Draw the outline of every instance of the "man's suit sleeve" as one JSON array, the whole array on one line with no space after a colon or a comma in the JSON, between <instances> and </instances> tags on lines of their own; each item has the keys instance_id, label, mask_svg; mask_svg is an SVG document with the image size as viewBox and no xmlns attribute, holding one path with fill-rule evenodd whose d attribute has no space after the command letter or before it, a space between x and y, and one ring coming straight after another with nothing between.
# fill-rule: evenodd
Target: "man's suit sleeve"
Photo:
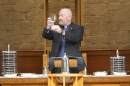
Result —
<instances>
[{"instance_id":1,"label":"man's suit sleeve","mask_svg":"<svg viewBox=\"0 0 130 86\"><path fill-rule=\"evenodd\" d=\"M52 40L53 35L53 31L52 31L48 29L44 28L42 35L43 38L47 39Z\"/></svg>"}]
</instances>

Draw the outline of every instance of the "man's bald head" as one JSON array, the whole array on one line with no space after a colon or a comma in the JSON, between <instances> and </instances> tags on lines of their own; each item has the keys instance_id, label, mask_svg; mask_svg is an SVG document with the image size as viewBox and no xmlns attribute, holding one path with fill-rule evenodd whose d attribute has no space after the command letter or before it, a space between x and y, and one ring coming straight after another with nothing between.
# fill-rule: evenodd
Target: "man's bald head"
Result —
<instances>
[{"instance_id":1,"label":"man's bald head","mask_svg":"<svg viewBox=\"0 0 130 86\"><path fill-rule=\"evenodd\" d=\"M64 25L69 25L71 23L72 15L72 11L70 9L66 8L62 8L59 13L59 24L63 25L66 26Z\"/></svg>"},{"instance_id":2,"label":"man's bald head","mask_svg":"<svg viewBox=\"0 0 130 86\"><path fill-rule=\"evenodd\" d=\"M72 11L71 10L67 8L63 8L63 9L60 10L63 11L69 16L72 16Z\"/></svg>"}]
</instances>

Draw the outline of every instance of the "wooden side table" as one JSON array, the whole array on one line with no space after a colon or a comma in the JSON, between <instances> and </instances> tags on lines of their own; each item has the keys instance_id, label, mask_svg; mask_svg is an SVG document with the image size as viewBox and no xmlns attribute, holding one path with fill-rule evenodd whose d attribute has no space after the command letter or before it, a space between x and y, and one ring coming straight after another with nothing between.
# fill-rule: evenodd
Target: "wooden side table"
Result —
<instances>
[{"instance_id":1,"label":"wooden side table","mask_svg":"<svg viewBox=\"0 0 130 86\"><path fill-rule=\"evenodd\" d=\"M73 79L72 83L73 85L71 86L83 86L83 74L48 74L48 86L58 86L58 80L57 82L56 78L61 77L63 81L62 84L63 82L63 86L66 86L67 85L66 80L65 78L68 77L72 77Z\"/></svg>"}]
</instances>

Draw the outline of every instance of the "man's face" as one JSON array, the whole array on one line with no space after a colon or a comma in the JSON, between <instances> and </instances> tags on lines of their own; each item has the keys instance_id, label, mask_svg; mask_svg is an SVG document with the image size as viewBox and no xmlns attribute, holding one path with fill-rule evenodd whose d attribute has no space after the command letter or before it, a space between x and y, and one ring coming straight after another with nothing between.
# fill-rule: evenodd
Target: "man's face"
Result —
<instances>
[{"instance_id":1,"label":"man's face","mask_svg":"<svg viewBox=\"0 0 130 86\"><path fill-rule=\"evenodd\" d=\"M64 26L68 25L69 22L70 24L70 19L68 13L67 14L68 11L64 9L62 9L59 13L59 24Z\"/></svg>"}]
</instances>

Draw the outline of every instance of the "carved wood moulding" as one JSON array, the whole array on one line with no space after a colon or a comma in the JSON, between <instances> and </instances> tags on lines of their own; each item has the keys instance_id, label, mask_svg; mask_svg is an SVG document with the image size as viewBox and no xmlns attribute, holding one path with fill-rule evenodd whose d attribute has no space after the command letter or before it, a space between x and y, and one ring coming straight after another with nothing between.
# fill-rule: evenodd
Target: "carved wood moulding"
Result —
<instances>
[{"instance_id":1,"label":"carved wood moulding","mask_svg":"<svg viewBox=\"0 0 130 86\"><path fill-rule=\"evenodd\" d=\"M47 78L0 78L0 83L3 84L22 84L20 85L27 84L35 84L37 85L40 84L38 85L42 84L47 83Z\"/></svg>"},{"instance_id":2,"label":"carved wood moulding","mask_svg":"<svg viewBox=\"0 0 130 86\"><path fill-rule=\"evenodd\" d=\"M130 82L130 76L114 76L110 77L85 77L84 80L85 83L120 83L118 82L122 83L126 82Z\"/></svg>"}]
</instances>

